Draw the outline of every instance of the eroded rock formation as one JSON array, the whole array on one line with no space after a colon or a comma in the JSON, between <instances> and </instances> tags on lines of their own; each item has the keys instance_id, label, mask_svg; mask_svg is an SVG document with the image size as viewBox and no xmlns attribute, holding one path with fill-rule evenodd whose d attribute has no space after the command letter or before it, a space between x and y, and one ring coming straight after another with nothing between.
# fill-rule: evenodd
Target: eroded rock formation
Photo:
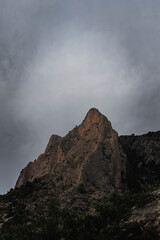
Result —
<instances>
[{"instance_id":1,"label":"eroded rock formation","mask_svg":"<svg viewBox=\"0 0 160 240\"><path fill-rule=\"evenodd\" d=\"M100 113L96 108L90 109L81 125L77 126L64 137L53 135L51 137L44 153L39 156L37 160L28 164L26 168L22 170L17 182L16 185L18 187L28 181L32 181L36 178L43 176L47 174L52 174L53 179L57 187L59 187L64 184L68 186L74 187L79 185L83 186L86 192L93 191L98 191L104 194L114 188L120 188L125 185L126 163L125 155L118 141L118 135L116 131L112 129L111 124L105 116Z\"/></svg>"}]
</instances>

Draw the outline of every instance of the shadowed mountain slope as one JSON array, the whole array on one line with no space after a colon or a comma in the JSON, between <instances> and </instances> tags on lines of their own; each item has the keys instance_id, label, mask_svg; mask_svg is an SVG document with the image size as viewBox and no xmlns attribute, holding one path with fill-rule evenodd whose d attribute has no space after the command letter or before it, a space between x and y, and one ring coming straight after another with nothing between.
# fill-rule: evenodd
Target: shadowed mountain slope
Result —
<instances>
[{"instance_id":1,"label":"shadowed mountain slope","mask_svg":"<svg viewBox=\"0 0 160 240\"><path fill-rule=\"evenodd\" d=\"M160 180L160 131L156 131L158 132L150 132L146 134L138 136L136 136L133 134L130 136L121 136L119 137L119 141L122 146L127 158L126 171L126 177L128 188L137 188L139 185L139 183L152 183L156 181L156 180Z\"/></svg>"}]
</instances>

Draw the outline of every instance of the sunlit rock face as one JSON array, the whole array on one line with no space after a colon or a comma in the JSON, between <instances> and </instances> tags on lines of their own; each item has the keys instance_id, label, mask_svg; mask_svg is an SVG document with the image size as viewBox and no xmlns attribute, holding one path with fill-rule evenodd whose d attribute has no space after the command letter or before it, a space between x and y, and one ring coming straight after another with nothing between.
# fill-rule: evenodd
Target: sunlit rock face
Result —
<instances>
[{"instance_id":1,"label":"sunlit rock face","mask_svg":"<svg viewBox=\"0 0 160 240\"><path fill-rule=\"evenodd\" d=\"M102 195L114 188L118 189L125 186L126 164L126 158L118 141L118 135L116 131L112 129L111 124L105 116L100 113L96 108L91 108L87 114L81 125L77 126L64 137L60 137L56 135L52 135L44 153L39 156L37 160L28 164L26 168L23 169L16 183L16 188L28 181L32 181L36 178L43 176L47 174L51 175L57 187L62 185L69 186L72 188L82 185L86 192L93 192L97 191Z\"/></svg>"}]
</instances>

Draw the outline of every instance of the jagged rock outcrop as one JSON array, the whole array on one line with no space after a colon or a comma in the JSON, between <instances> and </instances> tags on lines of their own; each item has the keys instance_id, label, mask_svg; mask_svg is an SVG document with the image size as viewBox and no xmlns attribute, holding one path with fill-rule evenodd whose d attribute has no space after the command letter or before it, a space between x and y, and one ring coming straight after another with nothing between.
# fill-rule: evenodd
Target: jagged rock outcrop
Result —
<instances>
[{"instance_id":1,"label":"jagged rock outcrop","mask_svg":"<svg viewBox=\"0 0 160 240\"><path fill-rule=\"evenodd\" d=\"M43 176L47 174L51 174L56 187L60 189L63 185L73 188L78 186L86 192L98 192L102 195L114 188L123 188L125 184L125 179L126 169L125 171L126 160L125 155L118 141L118 135L116 131L112 129L111 124L105 116L100 113L96 108L90 109L81 125L77 127L77 126L64 137L63 138L55 135L51 136L51 137L44 153L39 156L37 160L28 164L26 168L22 170L15 187L18 187L28 181L32 181L36 178Z\"/></svg>"},{"instance_id":2,"label":"jagged rock outcrop","mask_svg":"<svg viewBox=\"0 0 160 240\"><path fill-rule=\"evenodd\" d=\"M151 183L157 180L160 180L160 131L156 132L150 132L147 134L136 136L133 134L129 136L120 136L119 139L120 143L122 146L127 158L126 167L126 176L127 184L129 188L137 188L140 182L142 183L144 182Z\"/></svg>"}]
</instances>

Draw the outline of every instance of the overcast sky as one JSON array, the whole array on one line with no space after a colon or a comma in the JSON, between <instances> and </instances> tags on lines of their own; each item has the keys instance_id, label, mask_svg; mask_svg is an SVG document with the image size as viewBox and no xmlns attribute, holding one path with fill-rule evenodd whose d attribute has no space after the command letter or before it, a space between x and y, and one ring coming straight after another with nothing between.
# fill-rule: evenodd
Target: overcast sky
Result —
<instances>
[{"instance_id":1,"label":"overcast sky","mask_svg":"<svg viewBox=\"0 0 160 240\"><path fill-rule=\"evenodd\" d=\"M0 0L0 165L0 194L4 193L14 186L20 172L29 161L33 161L39 154L43 152L49 138L53 133L63 136L76 125L80 124L90 107L97 107L112 123L113 128L117 130L119 134L140 134L160 130L160 35L160 0L135 0L131 1L125 0L27 0Z\"/></svg>"}]
</instances>

